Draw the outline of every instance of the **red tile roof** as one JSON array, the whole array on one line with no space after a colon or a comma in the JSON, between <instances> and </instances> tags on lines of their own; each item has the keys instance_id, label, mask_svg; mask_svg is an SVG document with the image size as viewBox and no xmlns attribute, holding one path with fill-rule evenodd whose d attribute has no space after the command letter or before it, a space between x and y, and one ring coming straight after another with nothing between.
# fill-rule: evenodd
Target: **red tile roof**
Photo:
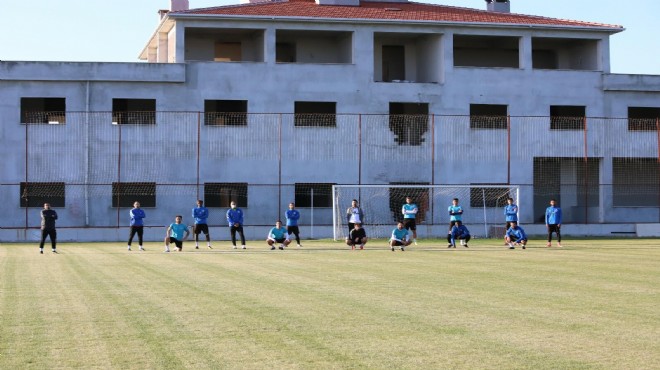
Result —
<instances>
[{"instance_id":1,"label":"red tile roof","mask_svg":"<svg viewBox=\"0 0 660 370\"><path fill-rule=\"evenodd\" d=\"M615 31L622 29L622 26L588 22L550 18L509 13L502 13L458 7L411 2L375 2L361 1L359 6L317 5L314 0L289 0L224 6L195 9L169 13L173 15L206 15L309 18L346 19L417 21L500 24L531 25L585 27L609 28Z\"/></svg>"}]
</instances>

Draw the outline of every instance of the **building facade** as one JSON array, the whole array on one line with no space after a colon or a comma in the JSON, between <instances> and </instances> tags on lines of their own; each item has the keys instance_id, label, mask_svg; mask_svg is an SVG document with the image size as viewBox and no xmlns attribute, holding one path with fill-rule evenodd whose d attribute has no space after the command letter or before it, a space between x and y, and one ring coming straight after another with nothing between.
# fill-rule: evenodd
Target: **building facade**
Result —
<instances>
[{"instance_id":1,"label":"building facade","mask_svg":"<svg viewBox=\"0 0 660 370\"><path fill-rule=\"evenodd\" d=\"M543 212L550 198L560 199L567 223L577 224L572 233L609 235L613 232L648 234L660 221L660 76L614 74L609 67L609 37L625 30L620 26L511 14L508 2L488 2L484 10L397 1L317 0L271 1L189 10L186 1L172 0L172 11L160 11L161 21L134 63L0 62L0 153L10 159L2 169L0 200L5 206L1 235L4 240L31 239L30 229L38 225L38 208L43 201L55 202L60 214L59 226L71 229L71 238L112 239L128 224L128 207L136 198L146 204L148 226L165 226L175 214L187 212L199 197L212 207L212 225L223 225L225 203L240 196L253 237L261 239L261 230L282 216L287 204L295 199L303 211L303 224L316 226L316 237L331 237L331 184L349 184L520 185L521 221L541 233ZM428 225L446 224L442 203ZM430 226L428 235L439 231Z\"/></svg>"}]
</instances>

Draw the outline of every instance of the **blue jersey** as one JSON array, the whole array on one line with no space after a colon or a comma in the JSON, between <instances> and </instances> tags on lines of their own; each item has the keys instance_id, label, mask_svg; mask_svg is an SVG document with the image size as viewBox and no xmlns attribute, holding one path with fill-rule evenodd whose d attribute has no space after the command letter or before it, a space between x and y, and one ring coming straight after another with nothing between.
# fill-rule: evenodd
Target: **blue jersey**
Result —
<instances>
[{"instance_id":1,"label":"blue jersey","mask_svg":"<svg viewBox=\"0 0 660 370\"><path fill-rule=\"evenodd\" d=\"M287 210L285 214L286 220L286 226L298 226L298 221L300 217L300 212L294 209L295 210Z\"/></svg>"},{"instance_id":2,"label":"blue jersey","mask_svg":"<svg viewBox=\"0 0 660 370\"><path fill-rule=\"evenodd\" d=\"M470 233L469 231L465 225L454 225L451 230L451 235L450 239L452 245L455 245L455 240L458 239L466 239L469 235L470 237Z\"/></svg>"},{"instance_id":3,"label":"blue jersey","mask_svg":"<svg viewBox=\"0 0 660 370\"><path fill-rule=\"evenodd\" d=\"M406 228L400 229L397 227L392 231L391 238L390 240L407 241L409 238L409 232Z\"/></svg>"},{"instance_id":4,"label":"blue jersey","mask_svg":"<svg viewBox=\"0 0 660 370\"><path fill-rule=\"evenodd\" d=\"M286 238L286 236L288 236L286 228L282 227L278 228L274 227L270 229L268 236L269 238L277 240L277 239Z\"/></svg>"},{"instance_id":5,"label":"blue jersey","mask_svg":"<svg viewBox=\"0 0 660 370\"><path fill-rule=\"evenodd\" d=\"M514 204L510 204L512 205L507 205L504 207L504 211L505 217L506 215L505 221L509 222L512 221L518 221L518 206Z\"/></svg>"},{"instance_id":6,"label":"blue jersey","mask_svg":"<svg viewBox=\"0 0 660 370\"><path fill-rule=\"evenodd\" d=\"M511 227L507 230L506 235L507 236L517 241L528 240L527 236L524 230L519 226L515 228Z\"/></svg>"},{"instance_id":7,"label":"blue jersey","mask_svg":"<svg viewBox=\"0 0 660 370\"><path fill-rule=\"evenodd\" d=\"M561 224L562 222L562 213L561 208L553 206L551 206L546 209L545 216L545 223L548 225L554 225Z\"/></svg>"},{"instance_id":8,"label":"blue jersey","mask_svg":"<svg viewBox=\"0 0 660 370\"><path fill-rule=\"evenodd\" d=\"M134 208L129 211L130 215L130 226L143 226L143 220L146 216L145 212L142 209L138 208Z\"/></svg>"},{"instance_id":9,"label":"blue jersey","mask_svg":"<svg viewBox=\"0 0 660 370\"><path fill-rule=\"evenodd\" d=\"M418 208L416 204L412 203L408 204L407 203L403 205L402 210L402 214L404 215L404 219L413 219L415 218L417 213L418 213Z\"/></svg>"},{"instance_id":10,"label":"blue jersey","mask_svg":"<svg viewBox=\"0 0 660 370\"><path fill-rule=\"evenodd\" d=\"M462 221L462 215L463 211L461 206L457 204L457 206L452 205L448 207L448 211L450 216L450 221Z\"/></svg>"},{"instance_id":11,"label":"blue jersey","mask_svg":"<svg viewBox=\"0 0 660 370\"><path fill-rule=\"evenodd\" d=\"M207 208L203 206L199 207L196 207L192 209L192 215L194 219L194 223L197 224L206 224L209 213Z\"/></svg>"},{"instance_id":12,"label":"blue jersey","mask_svg":"<svg viewBox=\"0 0 660 370\"><path fill-rule=\"evenodd\" d=\"M184 224L179 224L173 223L169 225L170 231L170 237L174 238L180 241L182 241L184 237L185 233L188 229L188 226Z\"/></svg>"},{"instance_id":13,"label":"blue jersey","mask_svg":"<svg viewBox=\"0 0 660 370\"><path fill-rule=\"evenodd\" d=\"M243 213L241 209L239 208L231 209L231 208L227 211L226 215L227 221L230 227L235 225L233 224L238 223L241 225L243 224Z\"/></svg>"}]
</instances>

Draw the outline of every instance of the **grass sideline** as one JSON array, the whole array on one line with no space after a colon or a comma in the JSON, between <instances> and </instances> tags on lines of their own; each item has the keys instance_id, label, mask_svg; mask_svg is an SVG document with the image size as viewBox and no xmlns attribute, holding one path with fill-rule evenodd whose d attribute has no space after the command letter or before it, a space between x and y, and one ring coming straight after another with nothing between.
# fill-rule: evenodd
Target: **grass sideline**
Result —
<instances>
[{"instance_id":1,"label":"grass sideline","mask_svg":"<svg viewBox=\"0 0 660 370\"><path fill-rule=\"evenodd\" d=\"M214 249L193 250L189 240L181 253L162 253L162 243L146 243L147 252L126 251L122 243L61 243L57 256L46 249L42 256L34 244L0 244L0 369L82 368L117 369L241 368L304 369L653 369L660 369L660 241L656 239L600 239L566 240L563 248L545 248L542 241L533 241L527 250L507 250L500 240L475 239L468 249L447 250L444 240L425 240L403 252L391 252L383 239L370 241L365 251L349 251L343 244L329 240L304 241L304 248L270 251L263 242L248 243L248 250L231 250L227 242L214 242Z\"/></svg>"}]
</instances>

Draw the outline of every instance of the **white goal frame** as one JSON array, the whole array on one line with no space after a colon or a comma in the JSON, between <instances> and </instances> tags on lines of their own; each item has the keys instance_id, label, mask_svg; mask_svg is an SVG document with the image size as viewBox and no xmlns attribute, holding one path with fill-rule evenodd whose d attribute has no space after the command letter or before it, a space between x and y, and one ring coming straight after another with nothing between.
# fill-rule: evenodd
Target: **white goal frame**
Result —
<instances>
[{"instance_id":1,"label":"white goal frame","mask_svg":"<svg viewBox=\"0 0 660 370\"><path fill-rule=\"evenodd\" d=\"M333 237L335 241L343 239L347 233L346 211L351 205L352 199L356 199L365 212L364 225L370 237L386 237L395 225L392 215L395 211L388 215L392 210L390 189L426 189L428 198L426 202L428 206L427 213L431 214L430 222L426 221L417 224L418 233L435 238L444 237L449 221L447 210L452 198L456 197L460 198L459 203L464 209L463 221L470 229L473 235L479 237L500 237L490 231L490 226L503 227L505 223L504 208L506 200L494 207L486 204L486 192L490 189L497 191L498 199L506 198L507 194L514 199L514 203L520 207L520 186L507 184L437 185L409 185L405 184L369 185L332 185L333 221ZM482 206L470 206L470 199L471 189L480 189L482 193ZM379 191L378 198L382 198L387 193L387 205L382 205L384 199L372 200L363 198L366 190ZM385 214L374 217L373 212ZM417 204L420 200L414 200ZM402 200L399 210L403 204Z\"/></svg>"}]
</instances>

